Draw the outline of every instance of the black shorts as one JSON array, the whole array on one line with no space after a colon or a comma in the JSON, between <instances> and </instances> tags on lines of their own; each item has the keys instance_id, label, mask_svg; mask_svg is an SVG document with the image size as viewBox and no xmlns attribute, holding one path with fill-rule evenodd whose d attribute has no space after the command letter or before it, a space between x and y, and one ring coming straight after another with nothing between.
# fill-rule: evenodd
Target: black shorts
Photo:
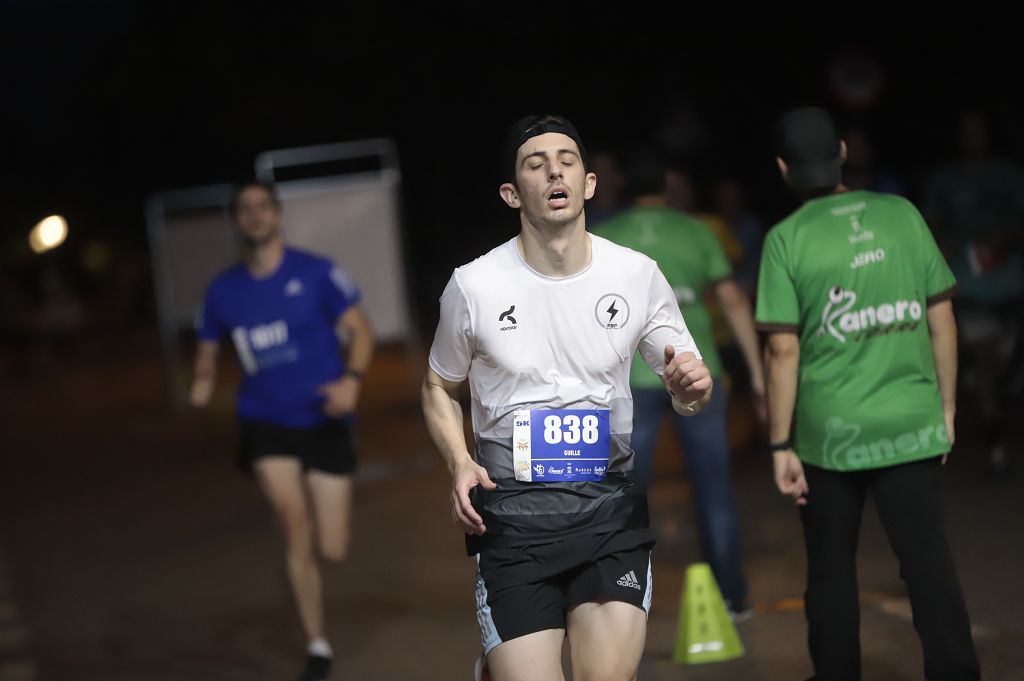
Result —
<instances>
[{"instance_id":1,"label":"black shorts","mask_svg":"<svg viewBox=\"0 0 1024 681\"><path fill-rule=\"evenodd\" d=\"M334 420L309 428L294 428L266 422L243 420L239 423L239 442L237 461L240 468L251 472L253 463L260 458L275 456L294 457L300 461L304 471L314 470L339 475L353 474L356 467L356 454L349 423Z\"/></svg>"},{"instance_id":2,"label":"black shorts","mask_svg":"<svg viewBox=\"0 0 1024 681\"><path fill-rule=\"evenodd\" d=\"M565 629L567 611L575 605L596 601L623 601L649 612L652 592L650 557L653 546L650 530L629 530L571 538L563 541L536 545L484 549L478 556L476 588L477 617L484 651L488 652L502 642L547 629Z\"/></svg>"}]
</instances>

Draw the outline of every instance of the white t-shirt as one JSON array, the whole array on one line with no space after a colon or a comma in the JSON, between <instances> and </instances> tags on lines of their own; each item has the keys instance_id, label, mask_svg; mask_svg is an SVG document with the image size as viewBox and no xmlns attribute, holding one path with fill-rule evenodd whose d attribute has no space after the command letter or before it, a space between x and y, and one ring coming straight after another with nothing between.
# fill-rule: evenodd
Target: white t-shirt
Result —
<instances>
[{"instance_id":1,"label":"white t-shirt","mask_svg":"<svg viewBox=\"0 0 1024 681\"><path fill-rule=\"evenodd\" d=\"M602 530L623 521L621 527L636 527L639 514L646 528L646 498L632 482L633 454L629 444L632 422L632 401L629 385L630 360L637 349L657 374L664 372L664 346L672 344L677 354L688 351L700 356L685 324L672 289L652 258L591 234L592 261L581 273L558 279L539 274L523 260L515 237L470 263L455 270L441 298L441 316L429 357L430 368L449 381L470 380L477 461L500 487L492 493L478 492L476 499L491 533L533 539ZM608 409L611 439L607 479L601 482L523 483L514 480L512 451L513 415L517 409ZM548 488L538 495L538 485Z\"/></svg>"}]
</instances>

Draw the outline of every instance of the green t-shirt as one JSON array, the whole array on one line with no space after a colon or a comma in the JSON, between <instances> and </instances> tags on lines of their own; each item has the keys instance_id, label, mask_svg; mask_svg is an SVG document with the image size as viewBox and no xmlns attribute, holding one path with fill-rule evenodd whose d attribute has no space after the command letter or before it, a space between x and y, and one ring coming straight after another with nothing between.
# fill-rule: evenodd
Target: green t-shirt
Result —
<instances>
[{"instance_id":1,"label":"green t-shirt","mask_svg":"<svg viewBox=\"0 0 1024 681\"><path fill-rule=\"evenodd\" d=\"M949 450L927 323L927 305L952 297L956 283L921 215L911 203L897 196L860 191L837 194L809 201L770 231L766 238L760 272L756 317L758 328L764 331L793 331L799 334L800 352L794 447L803 462L833 470L852 470L883 467L934 456Z\"/></svg>"},{"instance_id":2,"label":"green t-shirt","mask_svg":"<svg viewBox=\"0 0 1024 681\"><path fill-rule=\"evenodd\" d=\"M709 227L699 220L668 207L638 207L626 211L603 223L596 233L616 243L642 253L655 260L668 282L672 286L689 331L712 375L717 377L721 372L721 362L714 344L711 320L702 298L703 292L708 285L731 275L731 268L721 246ZM630 382L632 387L641 388L662 387L661 379L652 371L637 353L633 359Z\"/></svg>"}]
</instances>

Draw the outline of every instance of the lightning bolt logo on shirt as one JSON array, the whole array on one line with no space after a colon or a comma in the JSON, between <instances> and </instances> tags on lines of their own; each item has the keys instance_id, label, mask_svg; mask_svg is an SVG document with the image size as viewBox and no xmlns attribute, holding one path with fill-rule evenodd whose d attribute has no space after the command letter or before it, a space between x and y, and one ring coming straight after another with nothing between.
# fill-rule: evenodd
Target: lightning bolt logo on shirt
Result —
<instances>
[{"instance_id":1,"label":"lightning bolt logo on shirt","mask_svg":"<svg viewBox=\"0 0 1024 681\"><path fill-rule=\"evenodd\" d=\"M606 329L620 329L625 328L630 316L629 304L622 295L615 293L609 293L600 297L595 308L595 316L599 324Z\"/></svg>"}]
</instances>

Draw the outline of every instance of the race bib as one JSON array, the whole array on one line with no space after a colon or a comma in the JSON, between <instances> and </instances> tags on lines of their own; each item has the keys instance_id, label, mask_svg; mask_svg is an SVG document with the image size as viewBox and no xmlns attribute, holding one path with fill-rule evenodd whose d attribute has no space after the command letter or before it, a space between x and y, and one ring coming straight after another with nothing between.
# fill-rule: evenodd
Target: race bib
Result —
<instances>
[{"instance_id":1,"label":"race bib","mask_svg":"<svg viewBox=\"0 0 1024 681\"><path fill-rule=\"evenodd\" d=\"M538 409L534 410L518 410L514 412L513 445L515 479L524 482L572 481L601 481L605 479L610 449L609 409L566 409L560 410Z\"/></svg>"}]
</instances>

